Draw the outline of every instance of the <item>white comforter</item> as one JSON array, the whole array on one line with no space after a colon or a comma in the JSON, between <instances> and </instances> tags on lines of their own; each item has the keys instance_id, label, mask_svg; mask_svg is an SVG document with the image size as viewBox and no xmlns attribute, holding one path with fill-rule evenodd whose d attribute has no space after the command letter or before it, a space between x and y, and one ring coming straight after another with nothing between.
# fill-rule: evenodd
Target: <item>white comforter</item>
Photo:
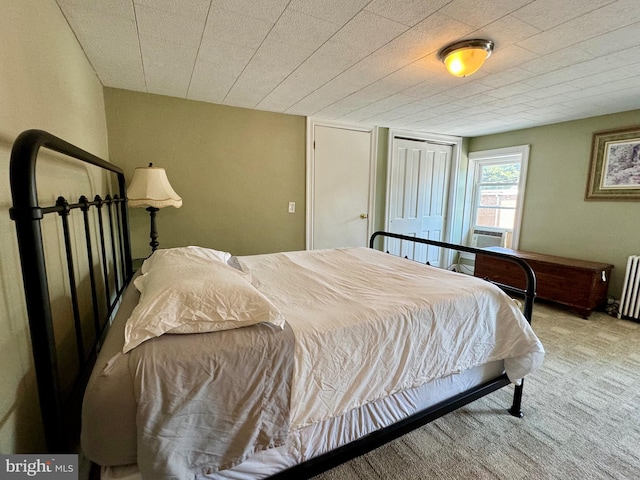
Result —
<instances>
[{"instance_id":1,"label":"white comforter","mask_svg":"<svg viewBox=\"0 0 640 480\"><path fill-rule=\"evenodd\" d=\"M342 414L380 397L495 360L505 359L506 373L515 382L540 366L544 356L543 347L513 301L498 288L483 280L423 265L367 248L284 253L238 257L243 270L251 272L253 284L277 306L294 331L296 341L292 394L291 426L295 429Z\"/></svg>"},{"instance_id":2,"label":"white comforter","mask_svg":"<svg viewBox=\"0 0 640 480\"><path fill-rule=\"evenodd\" d=\"M543 361L544 349L512 300L496 287L482 280L430 267L370 249L358 248L238 257L239 262L257 288L280 310L289 326L283 332L259 325L220 332L163 336L149 340L123 356L124 320L134 306L119 312L87 388L83 413L83 448L87 456L106 466L137 461L144 479L194 479L231 466L257 451L286 443L287 452L302 451L306 446L296 444L297 432L308 426L343 414L381 397L502 358L509 377L514 381L536 369Z\"/></svg>"}]
</instances>

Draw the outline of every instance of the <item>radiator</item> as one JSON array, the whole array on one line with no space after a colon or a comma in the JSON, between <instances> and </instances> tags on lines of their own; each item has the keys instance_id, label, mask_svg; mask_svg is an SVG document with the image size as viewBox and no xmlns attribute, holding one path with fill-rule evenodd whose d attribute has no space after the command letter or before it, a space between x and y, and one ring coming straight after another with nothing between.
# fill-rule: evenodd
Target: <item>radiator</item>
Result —
<instances>
[{"instance_id":1,"label":"radiator","mask_svg":"<svg viewBox=\"0 0 640 480\"><path fill-rule=\"evenodd\" d=\"M636 320L640 320L640 255L635 255L628 258L621 299L618 314L619 319L625 316Z\"/></svg>"}]
</instances>

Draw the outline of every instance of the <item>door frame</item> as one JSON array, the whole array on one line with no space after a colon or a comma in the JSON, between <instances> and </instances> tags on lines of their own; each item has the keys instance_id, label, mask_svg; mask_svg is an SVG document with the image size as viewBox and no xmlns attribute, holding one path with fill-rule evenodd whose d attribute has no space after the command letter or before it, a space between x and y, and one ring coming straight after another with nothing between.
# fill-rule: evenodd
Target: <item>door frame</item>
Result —
<instances>
[{"instance_id":1,"label":"door frame","mask_svg":"<svg viewBox=\"0 0 640 480\"><path fill-rule=\"evenodd\" d=\"M455 217L457 209L457 191L460 172L460 165L463 143L463 137L423 132L419 132L394 129L389 129L387 160L387 170L384 225L386 231L389 231L390 208L391 196L391 175L393 167L395 144L395 139L403 139L429 143L448 145L452 147L452 154L450 170L447 200L446 217L444 228L444 237L442 241L451 243L455 243L454 234ZM455 252L447 251L444 258L444 264L448 265L451 264Z\"/></svg>"},{"instance_id":2,"label":"door frame","mask_svg":"<svg viewBox=\"0 0 640 480\"><path fill-rule=\"evenodd\" d=\"M315 127L318 126L343 129L369 133L371 137L369 172L368 214L367 235L367 243L373 232L375 221L375 208L376 180L378 132L377 127L366 127L318 119L307 117L306 140L306 187L305 246L306 250L313 250L314 229L313 229L315 210L315 150L314 146L315 138Z\"/></svg>"}]
</instances>

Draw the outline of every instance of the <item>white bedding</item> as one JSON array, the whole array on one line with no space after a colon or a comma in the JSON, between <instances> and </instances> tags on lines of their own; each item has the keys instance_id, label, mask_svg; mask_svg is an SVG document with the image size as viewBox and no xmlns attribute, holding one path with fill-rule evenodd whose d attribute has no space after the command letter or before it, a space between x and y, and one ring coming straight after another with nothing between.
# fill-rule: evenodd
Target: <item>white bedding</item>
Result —
<instances>
[{"instance_id":1,"label":"white bedding","mask_svg":"<svg viewBox=\"0 0 640 480\"><path fill-rule=\"evenodd\" d=\"M291 420L292 427L297 428L340 415L371 401L495 360L504 359L507 375L515 382L540 366L544 356L543 347L513 301L499 288L483 280L427 266L368 248L354 248L284 253L239 257L241 268L251 272L254 285L276 305L292 327L296 338Z\"/></svg>"},{"instance_id":2,"label":"white bedding","mask_svg":"<svg viewBox=\"0 0 640 480\"><path fill-rule=\"evenodd\" d=\"M456 378L458 373L504 358L504 368L512 381L516 381L537 368L542 362L544 350L515 304L498 288L482 280L426 266L366 248L271 254L237 258L241 267L251 274L252 282L281 312L294 334L295 344L289 433L284 458L289 462L322 452L323 447L300 444L317 427L338 422L385 400L390 394L401 398L405 393L417 391L434 379ZM172 471L182 470L181 479L200 478L204 470L196 465L174 465ZM257 455L270 460L270 449ZM159 406L153 410L162 412L163 398L158 398ZM346 442L355 439L346 434L339 442Z\"/></svg>"},{"instance_id":3,"label":"white bedding","mask_svg":"<svg viewBox=\"0 0 640 480\"><path fill-rule=\"evenodd\" d=\"M195 480L255 480L276 474L299 463L335 449L363 436L397 422L407 417L498 376L504 371L503 362L497 361L422 385L413 389L406 390L370 403L339 416L302 428L290 431L286 445L257 452L242 463L232 468L209 474L198 475ZM136 464L119 467L104 467L102 472L101 480L141 480L141 475Z\"/></svg>"}]
</instances>

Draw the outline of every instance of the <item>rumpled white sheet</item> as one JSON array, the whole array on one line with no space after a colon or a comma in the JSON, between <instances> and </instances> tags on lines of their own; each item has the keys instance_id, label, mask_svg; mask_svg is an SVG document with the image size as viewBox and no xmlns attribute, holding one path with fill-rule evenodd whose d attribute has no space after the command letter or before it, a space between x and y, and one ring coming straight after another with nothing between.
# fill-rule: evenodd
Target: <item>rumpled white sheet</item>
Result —
<instances>
[{"instance_id":1,"label":"rumpled white sheet","mask_svg":"<svg viewBox=\"0 0 640 480\"><path fill-rule=\"evenodd\" d=\"M265 323L233 330L187 335L167 335L145 342L127 354L137 406L137 461L145 480L189 480L198 475L232 467L257 451L285 444L289 425L289 409L293 348L293 335L288 327L282 330Z\"/></svg>"},{"instance_id":2,"label":"rumpled white sheet","mask_svg":"<svg viewBox=\"0 0 640 480\"><path fill-rule=\"evenodd\" d=\"M385 396L501 358L511 379L516 381L541 365L545 351L512 300L496 287L480 279L429 267L373 250L363 248L272 254L237 258L243 269L250 272L255 286L277 306L291 328L277 332L263 325L221 332L187 335L167 335L144 343L125 356L117 378L97 374L94 387L87 389L102 399L106 390L123 399L124 406L104 412L99 405L86 411L103 413L102 425L124 421L130 426L130 417L137 416L137 452L133 451L145 479L190 479L237 463L224 460L231 454L238 462L252 453L256 431L243 432L245 420L257 412L266 441L257 443L258 449L284 444L292 450L305 448L288 444L296 432L308 425L339 416ZM124 326L112 330L101 356L112 342L113 353L122 350ZM97 439L116 440L99 428L90 443L98 458L104 458ZM292 369L291 392L277 388L275 384L285 384ZM125 381L125 393L115 388L120 380ZM105 379L113 382L113 388L103 388Z\"/></svg>"},{"instance_id":3,"label":"rumpled white sheet","mask_svg":"<svg viewBox=\"0 0 640 480\"><path fill-rule=\"evenodd\" d=\"M296 337L292 397L291 426L298 428L339 415L386 395L498 359L505 359L506 373L515 382L542 365L544 349L514 302L498 288L484 280L427 266L367 248L355 248L271 254L238 258L243 270L251 272L254 285L276 305L292 328Z\"/></svg>"}]
</instances>

